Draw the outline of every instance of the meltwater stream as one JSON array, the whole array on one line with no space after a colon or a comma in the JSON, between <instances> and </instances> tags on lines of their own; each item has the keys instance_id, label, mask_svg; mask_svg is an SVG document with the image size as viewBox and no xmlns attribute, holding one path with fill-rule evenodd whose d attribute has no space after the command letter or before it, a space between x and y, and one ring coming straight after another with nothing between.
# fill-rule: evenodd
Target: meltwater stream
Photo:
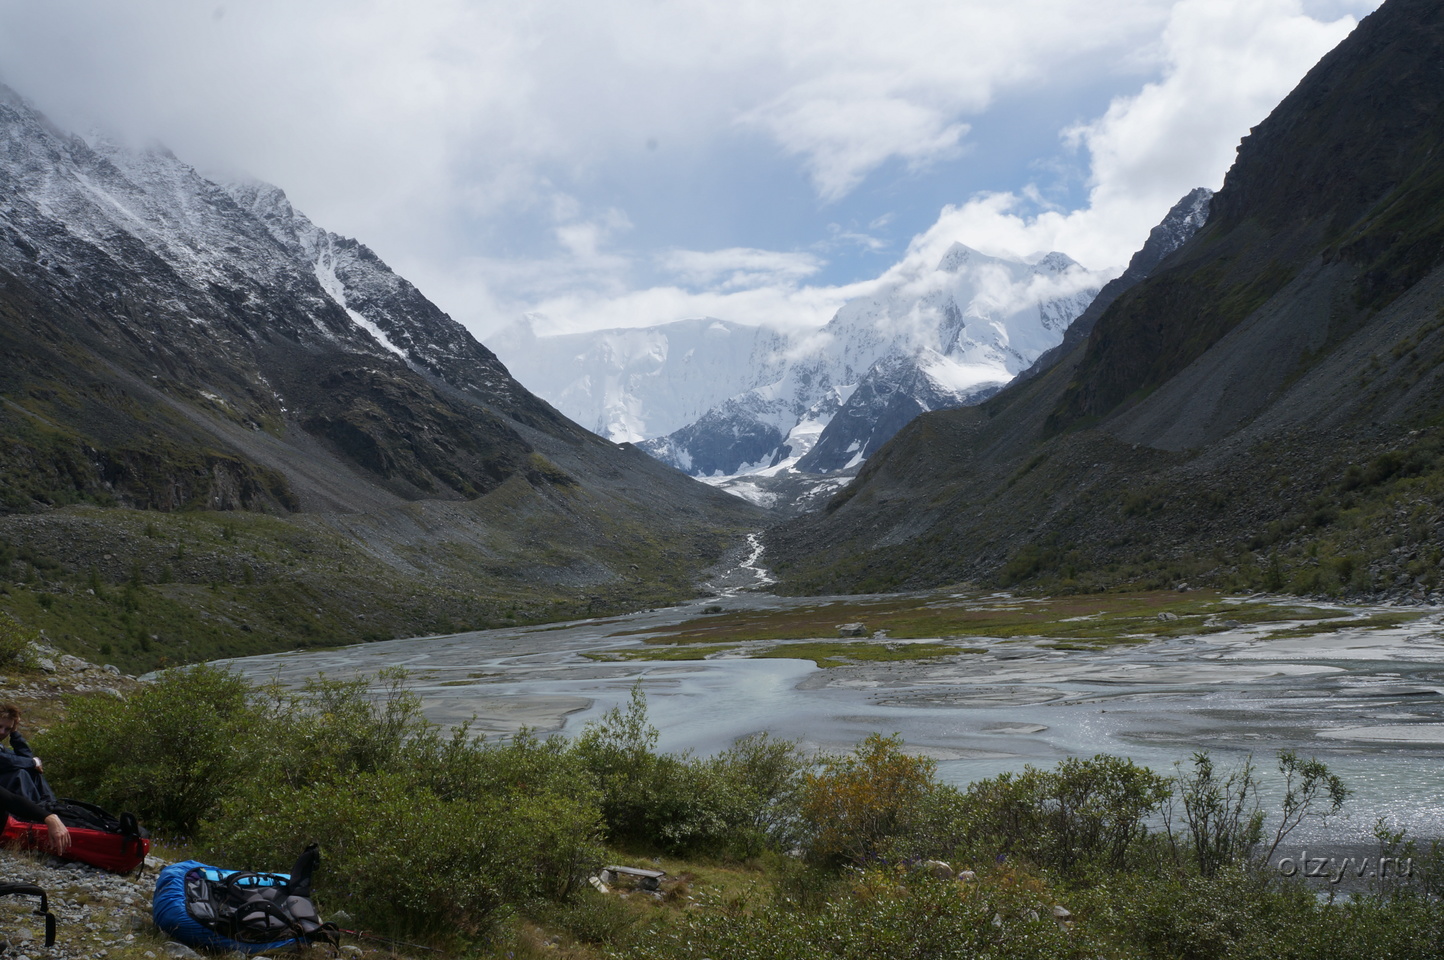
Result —
<instances>
[{"instance_id":1,"label":"meltwater stream","mask_svg":"<svg viewBox=\"0 0 1444 960\"><path fill-rule=\"evenodd\" d=\"M1274 779L1274 755L1283 748L1323 759L1354 790L1347 815L1327 835L1338 842L1365 842L1378 816L1420 837L1444 837L1444 613L1430 610L1419 622L1384 630L1351 628L1294 639L1264 640L1273 624L1102 650L1064 651L1026 641L973 639L988 652L941 659L819 669L809 661L724 657L692 662L594 662L582 654L641 645L648 633L686 622L719 602L729 609L776 609L827 601L743 594L616 618L401 640L227 661L250 678L298 684L320 672L333 679L369 674L389 665L407 667L428 719L445 726L471 722L478 734L506 735L522 726L571 734L626 698L640 677L662 750L710 754L757 730L799 740L809 749L844 751L871 732L900 733L909 747L937 759L940 777L958 784L1029 765L1048 766L1069 755L1119 754L1164 772L1204 748L1223 766L1252 754L1266 780Z\"/></svg>"}]
</instances>

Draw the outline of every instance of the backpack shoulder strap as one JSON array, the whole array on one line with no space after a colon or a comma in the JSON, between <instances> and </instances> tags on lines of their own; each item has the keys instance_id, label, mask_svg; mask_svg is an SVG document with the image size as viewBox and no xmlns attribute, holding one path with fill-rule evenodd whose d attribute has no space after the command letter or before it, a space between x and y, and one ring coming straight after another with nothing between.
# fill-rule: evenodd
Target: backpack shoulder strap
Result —
<instances>
[{"instance_id":1,"label":"backpack shoulder strap","mask_svg":"<svg viewBox=\"0 0 1444 960\"><path fill-rule=\"evenodd\" d=\"M293 866L286 892L291 895L310 898L311 893L313 872L320 862L319 844L313 841L306 847Z\"/></svg>"},{"instance_id":2,"label":"backpack shoulder strap","mask_svg":"<svg viewBox=\"0 0 1444 960\"><path fill-rule=\"evenodd\" d=\"M55 917L48 909L48 898L46 892L37 885L25 883L0 883L0 896L16 895L21 896L34 896L39 898L40 904L34 912L36 916L43 916L45 921L46 936L45 943L47 950L55 944L57 923Z\"/></svg>"}]
</instances>

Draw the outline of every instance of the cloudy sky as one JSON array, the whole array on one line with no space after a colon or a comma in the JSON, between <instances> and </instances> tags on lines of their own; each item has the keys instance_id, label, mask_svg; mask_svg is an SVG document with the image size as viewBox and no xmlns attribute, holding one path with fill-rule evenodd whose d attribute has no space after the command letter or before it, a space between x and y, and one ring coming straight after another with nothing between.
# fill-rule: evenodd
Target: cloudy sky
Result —
<instances>
[{"instance_id":1,"label":"cloudy sky","mask_svg":"<svg viewBox=\"0 0 1444 960\"><path fill-rule=\"evenodd\" d=\"M816 324L886 273L933 261L954 241L1017 257L1059 248L1090 268L1120 267L1170 205L1195 185L1219 187L1239 141L1378 0L471 0L0 0L0 78L65 126L159 140L202 170L246 173L280 185L317 224L360 239L479 336L530 313L543 331L640 325L705 314L747 323Z\"/></svg>"}]
</instances>

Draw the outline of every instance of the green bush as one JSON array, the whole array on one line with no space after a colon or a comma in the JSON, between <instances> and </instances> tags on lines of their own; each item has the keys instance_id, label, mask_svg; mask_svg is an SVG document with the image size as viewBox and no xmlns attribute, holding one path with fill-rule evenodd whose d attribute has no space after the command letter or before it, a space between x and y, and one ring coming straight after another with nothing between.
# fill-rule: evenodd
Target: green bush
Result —
<instances>
[{"instance_id":1,"label":"green bush","mask_svg":"<svg viewBox=\"0 0 1444 960\"><path fill-rule=\"evenodd\" d=\"M619 955L626 958L663 957L675 960L964 960L982 957L1033 960L1098 956L1097 944L1086 937L1065 932L1052 917L1053 901L1042 887L1010 874L966 886L917 874L899 876L890 870L871 869L816 909L801 909L793 901L777 900L745 909L707 904L633 939L633 945Z\"/></svg>"},{"instance_id":2,"label":"green bush","mask_svg":"<svg viewBox=\"0 0 1444 960\"><path fill-rule=\"evenodd\" d=\"M200 666L167 672L124 700L106 695L68 697L65 718L42 738L48 776L62 794L81 797L113 809L133 812L152 828L188 833L243 782L256 776L261 713L249 699L252 687L242 678L216 667Z\"/></svg>"},{"instance_id":3,"label":"green bush","mask_svg":"<svg viewBox=\"0 0 1444 960\"><path fill-rule=\"evenodd\" d=\"M968 826L967 843L973 856L990 860L994 855L1017 856L1066 875L1077 875L1091 868L1123 869L1147 832L1146 821L1159 810L1172 793L1172 781L1126 759L1101 754L1089 759L1067 758L1049 772L1028 766L1021 774L1008 774L971 784L963 800Z\"/></svg>"},{"instance_id":4,"label":"green bush","mask_svg":"<svg viewBox=\"0 0 1444 960\"><path fill-rule=\"evenodd\" d=\"M0 668L29 670L36 667L36 658L33 644L39 641L39 635L36 631L26 628L9 614L0 613Z\"/></svg>"},{"instance_id":5,"label":"green bush","mask_svg":"<svg viewBox=\"0 0 1444 960\"><path fill-rule=\"evenodd\" d=\"M589 780L563 741L540 741L524 733L507 744L489 745L474 741L464 727L448 738L424 720L401 672L344 681L318 679L294 694L272 686L258 690L234 674L206 666L166 672L125 700L103 695L71 698L65 719L45 735L45 754L61 791L137 814L148 827L194 835L194 850L222 866L284 870L311 839L322 843L321 900L332 908L340 904L370 928L393 932L484 931L511 907L543 899L570 898L602 859L599 816Z\"/></svg>"},{"instance_id":6,"label":"green bush","mask_svg":"<svg viewBox=\"0 0 1444 960\"><path fill-rule=\"evenodd\" d=\"M260 783L230 799L204 829L201 837L227 864L272 870L287 867L307 841L320 842L323 856L316 881L324 907L342 906L372 926L394 934L474 934L487 931L509 906L570 895L602 861L594 808L551 793L528 797L477 796L464 800L443 800L427 789L418 789L407 772L372 772L304 790Z\"/></svg>"},{"instance_id":7,"label":"green bush","mask_svg":"<svg viewBox=\"0 0 1444 960\"><path fill-rule=\"evenodd\" d=\"M803 757L795 740L777 739L763 732L745 737L707 763L717 791L731 794L731 800L726 805L732 816L727 826L729 851L736 856L752 856L769 847L788 848L799 839L797 807L808 763Z\"/></svg>"},{"instance_id":8,"label":"green bush","mask_svg":"<svg viewBox=\"0 0 1444 960\"><path fill-rule=\"evenodd\" d=\"M704 759L655 753L658 731L647 720L645 695L640 685L634 685L627 708L612 708L600 720L587 724L570 752L595 788L607 836L615 843L657 847L675 853L711 853L746 857L788 837L793 818L789 802L800 781L803 764L795 742L775 740L765 735L746 738L714 759Z\"/></svg>"},{"instance_id":9,"label":"green bush","mask_svg":"<svg viewBox=\"0 0 1444 960\"><path fill-rule=\"evenodd\" d=\"M557 905L542 912L541 919L565 932L575 939L585 943L610 946L615 949L627 944L642 917L619 898L590 891L584 891L570 902Z\"/></svg>"},{"instance_id":10,"label":"green bush","mask_svg":"<svg viewBox=\"0 0 1444 960\"><path fill-rule=\"evenodd\" d=\"M1107 884L1078 890L1072 909L1091 918L1095 933L1126 948L1129 956L1175 958L1179 960L1304 960L1333 956L1428 958L1444 955L1444 905L1425 896L1363 896L1340 902L1320 901L1313 889L1237 865L1220 870L1214 877L1160 877L1142 874L1119 874Z\"/></svg>"},{"instance_id":11,"label":"green bush","mask_svg":"<svg viewBox=\"0 0 1444 960\"><path fill-rule=\"evenodd\" d=\"M810 860L865 865L880 858L907 854L898 845L913 836L921 823L927 800L938 788L933 760L903 753L901 738L872 734L849 755L821 757L817 769L806 775L801 793L799 814L805 837L805 850Z\"/></svg>"},{"instance_id":12,"label":"green bush","mask_svg":"<svg viewBox=\"0 0 1444 960\"><path fill-rule=\"evenodd\" d=\"M265 738L274 747L256 755L257 772L302 787L318 779L330 780L381 770L396 764L403 750L412 753L431 747L437 731L422 717L419 698L407 689L407 673L400 669L386 669L373 676L334 681L323 676L308 680L295 692L273 684L260 689L250 699L254 712L265 724ZM380 686L379 695L373 695L372 686Z\"/></svg>"}]
</instances>

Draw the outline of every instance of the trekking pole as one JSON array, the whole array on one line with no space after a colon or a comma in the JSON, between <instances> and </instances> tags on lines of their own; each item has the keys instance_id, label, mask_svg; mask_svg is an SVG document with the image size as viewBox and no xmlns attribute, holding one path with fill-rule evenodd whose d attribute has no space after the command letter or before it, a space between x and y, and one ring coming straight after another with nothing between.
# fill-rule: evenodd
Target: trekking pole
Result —
<instances>
[{"instance_id":1,"label":"trekking pole","mask_svg":"<svg viewBox=\"0 0 1444 960\"><path fill-rule=\"evenodd\" d=\"M431 947L383 936L365 933L361 931L343 928L337 928L341 933L364 939L396 946L401 946L433 952L442 952L437 948Z\"/></svg>"}]
</instances>

